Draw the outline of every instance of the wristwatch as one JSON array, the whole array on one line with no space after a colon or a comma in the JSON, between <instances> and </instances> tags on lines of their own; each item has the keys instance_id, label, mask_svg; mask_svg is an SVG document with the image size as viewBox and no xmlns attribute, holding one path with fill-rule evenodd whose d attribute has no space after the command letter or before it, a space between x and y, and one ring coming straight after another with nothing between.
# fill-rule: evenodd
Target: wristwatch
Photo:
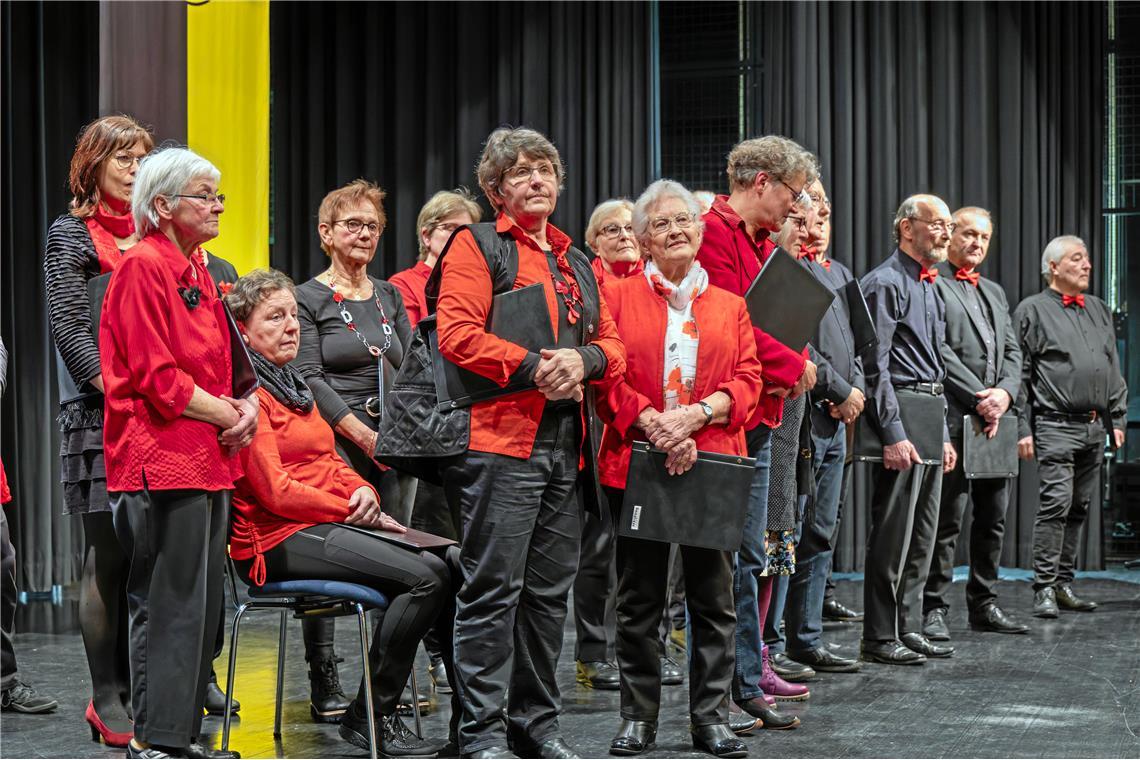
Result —
<instances>
[{"instance_id":1,"label":"wristwatch","mask_svg":"<svg viewBox=\"0 0 1140 760\"><path fill-rule=\"evenodd\" d=\"M714 413L710 404L702 400L696 404L701 408L705 415L705 424L711 424L714 417Z\"/></svg>"}]
</instances>

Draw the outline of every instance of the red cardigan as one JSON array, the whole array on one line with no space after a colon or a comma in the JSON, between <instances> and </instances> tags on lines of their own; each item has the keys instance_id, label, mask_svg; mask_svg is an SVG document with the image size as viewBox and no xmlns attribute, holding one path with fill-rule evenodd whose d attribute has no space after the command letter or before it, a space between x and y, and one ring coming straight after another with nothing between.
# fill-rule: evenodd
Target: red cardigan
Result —
<instances>
[{"instance_id":1,"label":"red cardigan","mask_svg":"<svg viewBox=\"0 0 1140 760\"><path fill-rule=\"evenodd\" d=\"M625 488L632 442L638 438L645 440L644 433L635 427L638 416L646 408L663 409L664 340L668 307L663 298L655 294L643 276L622 279L610 278L603 284L603 293L626 348L627 368L624 376L605 382L598 396L598 411L605 425L599 458L599 475L603 485ZM747 450L743 426L754 413L762 383L750 319L743 299L712 285L693 302L693 316L699 331L697 367L692 398L700 400L719 390L730 395L732 403L726 424L706 425L693 435L699 451L743 455Z\"/></svg>"},{"instance_id":2,"label":"red cardigan","mask_svg":"<svg viewBox=\"0 0 1140 760\"><path fill-rule=\"evenodd\" d=\"M348 500L358 488L371 486L335 453L334 433L315 407L307 414L291 410L262 388L257 391L260 403L258 427L252 443L240 452L245 475L237 481L233 497L233 516L229 553L235 559L254 559L249 577L259 586L266 581L263 554L300 530L319 523L344 521L349 515Z\"/></svg>"},{"instance_id":3,"label":"red cardigan","mask_svg":"<svg viewBox=\"0 0 1140 760\"><path fill-rule=\"evenodd\" d=\"M705 225L702 244L696 257L708 274L710 283L738 295L743 296L775 248L774 242L766 238L758 244L747 232L741 219L727 202L727 196L720 195L703 218ZM763 367L762 374L765 383L781 388L791 388L798 382L804 371L808 355L806 347L801 354L791 350L763 331L753 328L759 358ZM745 425L748 430L762 422L770 427L778 426L782 417L783 401L781 397L762 393L755 416Z\"/></svg>"}]
</instances>

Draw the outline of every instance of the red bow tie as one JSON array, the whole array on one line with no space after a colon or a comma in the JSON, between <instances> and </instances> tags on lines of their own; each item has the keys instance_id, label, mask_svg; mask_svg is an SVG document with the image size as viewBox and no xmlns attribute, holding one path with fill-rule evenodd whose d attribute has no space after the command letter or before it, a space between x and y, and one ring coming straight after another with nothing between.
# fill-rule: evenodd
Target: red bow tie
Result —
<instances>
[{"instance_id":1,"label":"red bow tie","mask_svg":"<svg viewBox=\"0 0 1140 760\"><path fill-rule=\"evenodd\" d=\"M1066 295L1062 295L1062 302L1064 308L1074 304L1081 308L1085 308L1085 298L1083 294L1079 294L1074 296Z\"/></svg>"},{"instance_id":2,"label":"red bow tie","mask_svg":"<svg viewBox=\"0 0 1140 760\"><path fill-rule=\"evenodd\" d=\"M800 245L799 251L797 255L797 259L802 260L806 258L810 258L814 256L814 252L811 248L806 245Z\"/></svg>"},{"instance_id":3,"label":"red bow tie","mask_svg":"<svg viewBox=\"0 0 1140 760\"><path fill-rule=\"evenodd\" d=\"M972 286L978 287L980 277L979 273L972 271L967 271L963 268L959 268L955 274L955 279L959 281L969 282Z\"/></svg>"},{"instance_id":4,"label":"red bow tie","mask_svg":"<svg viewBox=\"0 0 1140 760\"><path fill-rule=\"evenodd\" d=\"M932 284L935 282L938 273L936 269L923 267L920 271L918 278L919 282L925 281Z\"/></svg>"}]
</instances>

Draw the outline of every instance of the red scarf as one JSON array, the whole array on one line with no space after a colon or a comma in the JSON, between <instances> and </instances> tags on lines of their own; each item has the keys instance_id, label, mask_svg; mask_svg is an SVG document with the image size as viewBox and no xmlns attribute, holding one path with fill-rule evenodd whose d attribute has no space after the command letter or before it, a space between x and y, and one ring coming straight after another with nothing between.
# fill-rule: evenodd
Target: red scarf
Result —
<instances>
[{"instance_id":1,"label":"red scarf","mask_svg":"<svg viewBox=\"0 0 1140 760\"><path fill-rule=\"evenodd\" d=\"M1085 308L1085 298L1083 294L1076 295L1062 295L1062 301L1063 307L1067 307L1073 304L1081 308Z\"/></svg>"},{"instance_id":2,"label":"red scarf","mask_svg":"<svg viewBox=\"0 0 1140 760\"><path fill-rule=\"evenodd\" d=\"M955 279L959 281L969 282L972 286L978 287L980 277L979 273L972 271L968 271L964 268L959 268L955 274Z\"/></svg>"},{"instance_id":3,"label":"red scarf","mask_svg":"<svg viewBox=\"0 0 1140 760\"><path fill-rule=\"evenodd\" d=\"M95 213L85 222L94 243L100 265L101 273L107 273L114 270L122 257L115 238L123 239L131 237L135 231L133 216L128 209L127 213L120 215L114 215L105 210L104 205L101 203L96 205Z\"/></svg>"}]
</instances>

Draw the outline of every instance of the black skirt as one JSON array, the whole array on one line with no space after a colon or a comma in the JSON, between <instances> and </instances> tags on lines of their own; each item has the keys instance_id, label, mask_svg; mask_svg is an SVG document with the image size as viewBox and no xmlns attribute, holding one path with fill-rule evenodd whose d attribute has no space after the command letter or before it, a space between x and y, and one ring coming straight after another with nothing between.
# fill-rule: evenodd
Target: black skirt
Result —
<instances>
[{"instance_id":1,"label":"black skirt","mask_svg":"<svg viewBox=\"0 0 1140 760\"><path fill-rule=\"evenodd\" d=\"M57 420L61 430L60 463L61 483L63 487L63 514L68 515L110 511L103 452L103 397L99 396L93 399L79 400L64 405Z\"/></svg>"}]
</instances>

